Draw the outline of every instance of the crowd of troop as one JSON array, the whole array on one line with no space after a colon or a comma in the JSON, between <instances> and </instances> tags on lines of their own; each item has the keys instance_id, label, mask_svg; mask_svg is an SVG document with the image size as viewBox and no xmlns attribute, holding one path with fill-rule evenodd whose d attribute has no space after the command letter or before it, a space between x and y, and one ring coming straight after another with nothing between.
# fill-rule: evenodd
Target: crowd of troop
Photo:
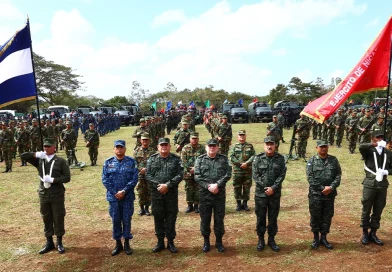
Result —
<instances>
[{"instance_id":1,"label":"crowd of troop","mask_svg":"<svg viewBox=\"0 0 392 272\"><path fill-rule=\"evenodd\" d=\"M194 212L200 214L200 231L205 240L201 251L206 252L210 251L211 220L214 219L215 246L220 253L225 251L222 239L225 232L224 222L226 207L226 183L232 178L237 211L250 211L248 204L253 181L255 185L254 196L256 220L256 230L258 238L257 250L262 251L266 244L274 251L280 250L275 240L278 230L278 218L280 207L282 184L285 179L287 169L284 156L278 152L279 142L283 141L282 114L275 115L272 122L268 124L262 152L257 153L251 143L247 142L246 129L237 130L235 143L232 143L233 133L225 115L206 114L205 125L211 135L204 146L199 140L199 133L195 131L195 125L191 114L187 114L182 117L172 141L173 149L169 138L165 137L165 121L158 117L147 117L140 120L140 125L131 136L137 140L132 157L126 155L126 142L121 140L114 141L114 155L103 163L102 182L107 191L106 198L109 203L109 213L112 219L113 231L113 238L117 243L111 255L117 255L123 250L129 255L133 253L130 244L132 237L131 222L134 211L135 186L138 194L139 215L153 215L157 243L152 252L159 252L167 247L173 253L179 252L174 243L176 235L176 223L178 211L178 187L181 181L185 181L186 200L187 204L186 213ZM381 215L386 203L388 182L387 177L392 171L392 154L383 138L388 138L381 129L384 118L381 113L372 119L377 119L377 123L364 125L364 119L370 118L370 111L364 110L364 115L358 122L358 131L362 131L361 143L359 150L364 160L366 176L363 182L363 191L361 225L363 229L361 244L367 244L371 241L379 245L384 243L375 235L380 226ZM333 143L314 132L313 137L317 139L316 154L309 158L306 165L306 174L309 185L308 193L311 230L315 236L310 246L315 249L322 245L329 249L334 248L327 239L334 213L334 204L342 173L338 159L327 152ZM46 244L40 253L45 253L55 248L52 236L57 235L57 249L61 254L65 250L62 244L62 237L64 233L64 183L70 182L70 173L65 161L55 155L57 142L56 137L48 137L44 142L44 153L37 150L21 154L22 161L28 162L37 167L40 175L40 205L45 227ZM298 136L298 154L305 158L306 150L306 142L310 135L312 124L304 115L295 122L294 131ZM353 125L348 118L342 122L343 111L339 110L333 118L336 132L342 127L350 133ZM92 142L95 134L85 133L86 143ZM336 134L338 148L344 135ZM53 210L53 214L47 215L49 209ZM163 243L166 237L168 246ZM268 238L266 243L265 236L267 232ZM122 238L126 239L123 247Z\"/></svg>"}]
</instances>

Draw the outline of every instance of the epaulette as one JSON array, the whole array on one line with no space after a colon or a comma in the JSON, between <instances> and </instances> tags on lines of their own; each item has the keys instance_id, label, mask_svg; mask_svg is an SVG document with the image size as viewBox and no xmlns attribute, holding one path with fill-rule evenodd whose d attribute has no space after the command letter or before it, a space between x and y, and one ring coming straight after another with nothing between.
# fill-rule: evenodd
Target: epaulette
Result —
<instances>
[{"instance_id":1,"label":"epaulette","mask_svg":"<svg viewBox=\"0 0 392 272\"><path fill-rule=\"evenodd\" d=\"M151 155L150 158L158 155L159 153L158 152L156 153Z\"/></svg>"}]
</instances>

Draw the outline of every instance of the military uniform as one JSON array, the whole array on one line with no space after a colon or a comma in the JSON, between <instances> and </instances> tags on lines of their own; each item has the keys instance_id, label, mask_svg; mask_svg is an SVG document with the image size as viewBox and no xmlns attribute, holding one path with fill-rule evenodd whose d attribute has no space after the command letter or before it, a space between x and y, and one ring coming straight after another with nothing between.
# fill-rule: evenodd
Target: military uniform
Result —
<instances>
[{"instance_id":1,"label":"military uniform","mask_svg":"<svg viewBox=\"0 0 392 272\"><path fill-rule=\"evenodd\" d=\"M348 137L349 145L349 153L353 154L354 153L356 148L356 144L358 140L358 126L359 118L356 116L351 116L346 119L346 125Z\"/></svg>"},{"instance_id":2,"label":"military uniform","mask_svg":"<svg viewBox=\"0 0 392 272\"><path fill-rule=\"evenodd\" d=\"M199 203L199 186L195 180L194 173L191 172L191 168L194 167L197 157L206 153L205 146L198 144L194 146L190 143L185 145L181 152L181 159L184 169L184 177L185 183L186 199L188 206L186 212L188 213L194 210L198 213L199 211L198 205ZM198 138L200 135L196 132L191 133L191 138Z\"/></svg>"},{"instance_id":3,"label":"military uniform","mask_svg":"<svg viewBox=\"0 0 392 272\"><path fill-rule=\"evenodd\" d=\"M96 164L97 159L98 155L98 150L100 143L99 134L96 130L92 129L88 129L85 133L84 135L84 139L87 143L86 147L88 147L88 153L90 158L91 164L91 166L95 166Z\"/></svg>"},{"instance_id":4,"label":"military uniform","mask_svg":"<svg viewBox=\"0 0 392 272\"><path fill-rule=\"evenodd\" d=\"M132 136L132 138L136 138L136 141L134 150L141 146L141 135L144 133L148 133L148 129L145 126L145 119L141 118L143 119L140 119L140 123L141 123L140 127L136 128Z\"/></svg>"},{"instance_id":5,"label":"military uniform","mask_svg":"<svg viewBox=\"0 0 392 272\"><path fill-rule=\"evenodd\" d=\"M343 140L345 125L344 127L345 122L345 118L343 114L343 110L341 109L339 109L338 114L335 116L334 121L336 140L336 144L338 148L340 148L342 143L342 138Z\"/></svg>"},{"instance_id":6,"label":"military uniform","mask_svg":"<svg viewBox=\"0 0 392 272\"><path fill-rule=\"evenodd\" d=\"M116 247L112 254L112 255L116 255L122 250L121 239L123 236L126 244L125 246L127 255L132 253L129 246L129 240L133 238L131 231L131 221L134 210L134 202L135 198L134 189L137 183L138 177L137 163L134 159L128 156L125 156L120 160L115 156L105 160L102 173L102 182L106 189L106 198L109 203L109 213L112 219L113 231L112 239L116 240ZM121 140L114 141L114 146L121 146L125 148L125 141ZM124 198L120 200L115 195L120 191L125 194Z\"/></svg>"},{"instance_id":7,"label":"military uniform","mask_svg":"<svg viewBox=\"0 0 392 272\"><path fill-rule=\"evenodd\" d=\"M190 136L193 131L189 129L180 128L176 133L173 138L173 141L176 146L179 146L176 151L176 152L180 152L185 145L190 143ZM190 124L187 122L181 122L184 124Z\"/></svg>"},{"instance_id":8,"label":"military uniform","mask_svg":"<svg viewBox=\"0 0 392 272\"><path fill-rule=\"evenodd\" d=\"M229 158L232 165L234 196L237 202L237 211L242 209L249 210L247 202L250 198L250 191L252 184L252 164L255 154L255 150L252 144L246 142L242 143L238 142L231 146L229 153ZM239 130L237 135L246 134L245 130ZM247 168L243 169L240 167L243 163L247 164ZM243 202L241 205L241 200Z\"/></svg>"},{"instance_id":9,"label":"military uniform","mask_svg":"<svg viewBox=\"0 0 392 272\"><path fill-rule=\"evenodd\" d=\"M206 153L198 157L195 163L195 180L199 185L200 219L201 217L200 227L201 233L205 239L205 243L208 238L208 252L209 248L209 238L211 231L211 218L213 212L214 214L214 231L216 238L216 246L219 251L224 251L222 244L222 238L225 232L224 225L226 198L226 183L230 180L232 172L232 168L231 168L227 157L221 154L217 153L215 157L211 159ZM214 194L207 189L212 184L218 184L219 193ZM207 142L207 145L217 145L218 143L217 139L212 139Z\"/></svg>"},{"instance_id":10,"label":"military uniform","mask_svg":"<svg viewBox=\"0 0 392 272\"><path fill-rule=\"evenodd\" d=\"M307 164L306 171L309 187L309 192L308 196L309 200L310 221L311 231L315 234L315 239L312 245L313 248L317 248L319 244L319 233L321 233L322 241L329 249L333 249L329 243L325 244L326 235L329 233L332 219L334 212L334 203L337 192L337 187L339 187L341 179L341 167L336 157L328 154L326 158L322 158L317 154L309 159ZM326 195L321 192L328 186L332 189L332 192ZM321 147L329 145L324 141L318 141L317 146Z\"/></svg>"},{"instance_id":11,"label":"military uniform","mask_svg":"<svg viewBox=\"0 0 392 272\"><path fill-rule=\"evenodd\" d=\"M280 143L280 139L282 132L280 131L280 127L278 123L276 122L270 122L267 126L267 136L273 136L275 140L276 150L277 151L278 151ZM277 116L273 116L273 118L277 118Z\"/></svg>"},{"instance_id":12,"label":"military uniform","mask_svg":"<svg viewBox=\"0 0 392 272\"><path fill-rule=\"evenodd\" d=\"M232 136L232 125L227 123L226 124L222 123L220 123L217 127L217 137L221 137L221 139L219 142L219 152L222 154L227 156L228 154L229 148L231 144ZM226 116L222 116L222 118L227 118Z\"/></svg>"},{"instance_id":13,"label":"military uniform","mask_svg":"<svg viewBox=\"0 0 392 272\"><path fill-rule=\"evenodd\" d=\"M15 141L17 145L18 149L19 156L21 157L21 156L24 152L28 152L29 143L30 139L30 135L29 131L25 128L24 127L18 129L15 136ZM27 166L26 162L23 160L22 159L21 166Z\"/></svg>"},{"instance_id":14,"label":"military uniform","mask_svg":"<svg viewBox=\"0 0 392 272\"><path fill-rule=\"evenodd\" d=\"M41 141L41 135L39 131L40 129L36 123L36 121L37 120L33 119L33 124L30 128L31 149L32 153L33 152L41 150L42 146Z\"/></svg>"},{"instance_id":15,"label":"military uniform","mask_svg":"<svg viewBox=\"0 0 392 272\"><path fill-rule=\"evenodd\" d=\"M3 123L0 138L0 145L2 149L3 153L3 157L5 162L6 170L2 173L11 172L12 172L12 168L13 150L13 143L15 142L13 134L7 127L3 121Z\"/></svg>"},{"instance_id":16,"label":"military uniform","mask_svg":"<svg viewBox=\"0 0 392 272\"><path fill-rule=\"evenodd\" d=\"M70 129L66 128L68 129L64 129L61 134L61 140L63 141L64 145L65 151L67 155L68 160L70 160L72 150L75 148L76 144L76 137L75 130L71 128ZM70 124L68 121L67 124Z\"/></svg>"},{"instance_id":17,"label":"military uniform","mask_svg":"<svg viewBox=\"0 0 392 272\"><path fill-rule=\"evenodd\" d=\"M154 248L154 252L157 252L164 248L164 237L168 238L168 243L173 245L173 241L176 236L175 226L178 212L178 186L183 178L183 168L180 157L170 152L167 158L163 158L158 152L149 158L147 162L147 169L146 178L149 184L152 197L152 213L154 217L155 233L158 239L158 243L156 248ZM166 194L161 194L157 189L158 184L167 184L168 190ZM157 144L163 144L170 143L169 138L160 138Z\"/></svg>"},{"instance_id":18,"label":"military uniform","mask_svg":"<svg viewBox=\"0 0 392 272\"><path fill-rule=\"evenodd\" d=\"M306 154L307 141L309 137L310 133L310 125L308 120L304 117L303 117L299 119L295 123L297 127L298 143L297 145L298 149L298 153L299 157L301 157L305 158Z\"/></svg>"},{"instance_id":19,"label":"military uniform","mask_svg":"<svg viewBox=\"0 0 392 272\"><path fill-rule=\"evenodd\" d=\"M361 144L365 143L369 143L371 140L371 135L370 130L369 123L373 122L373 118L371 116L367 117L366 115L362 117L361 117L358 124L359 129L361 130L365 129L363 132L361 131L359 136L359 140ZM368 108L365 112L369 112Z\"/></svg>"},{"instance_id":20,"label":"military uniform","mask_svg":"<svg viewBox=\"0 0 392 272\"><path fill-rule=\"evenodd\" d=\"M268 242L270 245L274 244L273 250L278 251L279 249L275 243L274 238L278 231L277 219L279 214L281 193L282 184L285 178L286 172L286 168L284 156L276 152L270 157L264 152L257 154L254 158L252 168L252 175L255 182L255 213L257 217L256 229L259 239L258 250L262 250L265 244L264 239L265 232L268 230ZM273 191L273 194L269 196L264 192L267 187L271 187ZM271 137L267 137L263 140L266 143L275 141ZM268 227L266 220L268 212Z\"/></svg>"},{"instance_id":21,"label":"military uniform","mask_svg":"<svg viewBox=\"0 0 392 272\"><path fill-rule=\"evenodd\" d=\"M138 178L138 183L136 188L138 195L140 209L139 215L143 215L145 214L150 215L149 208L151 205L151 193L146 178L146 174L141 173L142 168L147 168L147 162L150 156L157 152L151 147L145 148L141 146L134 151L134 157L137 162L139 171ZM146 138L144 139L149 139L148 133L144 133L141 137Z\"/></svg>"}]
</instances>

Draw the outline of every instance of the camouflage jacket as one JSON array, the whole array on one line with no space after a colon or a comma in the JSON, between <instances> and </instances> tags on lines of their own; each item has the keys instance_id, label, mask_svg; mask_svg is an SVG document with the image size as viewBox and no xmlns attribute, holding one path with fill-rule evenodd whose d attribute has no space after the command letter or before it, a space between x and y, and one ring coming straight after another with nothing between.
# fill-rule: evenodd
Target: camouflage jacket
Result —
<instances>
[{"instance_id":1,"label":"camouflage jacket","mask_svg":"<svg viewBox=\"0 0 392 272\"><path fill-rule=\"evenodd\" d=\"M139 179L143 178L144 179L146 175L145 174L141 174L140 172L142 168L147 168L147 161L151 155L152 155L157 152L153 149L154 148L149 147L146 149L145 149L141 146L134 151L134 158L136 161L138 165L139 176L138 177Z\"/></svg>"},{"instance_id":2,"label":"camouflage jacket","mask_svg":"<svg viewBox=\"0 0 392 272\"><path fill-rule=\"evenodd\" d=\"M230 142L232 139L232 128L231 124L225 123L227 124L220 123L218 126L217 132L217 136L220 137L221 137L225 134L225 136L223 137L223 141ZM225 133L227 131L226 135Z\"/></svg>"},{"instance_id":3,"label":"camouflage jacket","mask_svg":"<svg viewBox=\"0 0 392 272\"><path fill-rule=\"evenodd\" d=\"M150 132L147 127L138 127L138 129L137 127L132 135L132 138L136 138L137 139L136 142L136 147L137 147L141 146L141 134L146 133L148 133L150 138L150 140L152 140L151 137Z\"/></svg>"},{"instance_id":4,"label":"camouflage jacket","mask_svg":"<svg viewBox=\"0 0 392 272\"><path fill-rule=\"evenodd\" d=\"M178 198L178 184L182 181L183 177L183 168L180 157L172 153L170 153L168 157L165 158L161 157L159 153L151 155L147 162L147 169L146 178L149 184L150 189L151 193L153 199L174 198ZM165 195L161 194L157 189L158 184L166 184L169 190Z\"/></svg>"},{"instance_id":5,"label":"camouflage jacket","mask_svg":"<svg viewBox=\"0 0 392 272\"><path fill-rule=\"evenodd\" d=\"M257 197L268 197L264 191L266 187L271 187L274 191L273 197L281 197L281 192L282 184L285 178L287 168L286 167L285 160L283 156L276 152L272 157L268 157L265 153L260 153L255 156L253 161L252 170L252 177L256 184L255 195Z\"/></svg>"},{"instance_id":6,"label":"camouflage jacket","mask_svg":"<svg viewBox=\"0 0 392 272\"><path fill-rule=\"evenodd\" d=\"M190 135L193 131L189 129L185 130L182 127L181 129L177 131L173 138L173 140L174 144L179 145L182 143L182 146L184 146L189 143L190 143Z\"/></svg>"},{"instance_id":7,"label":"camouflage jacket","mask_svg":"<svg viewBox=\"0 0 392 272\"><path fill-rule=\"evenodd\" d=\"M76 135L75 131L71 128L72 129L64 129L61 134L61 139L69 146L73 146L76 142Z\"/></svg>"},{"instance_id":8,"label":"camouflage jacket","mask_svg":"<svg viewBox=\"0 0 392 272\"><path fill-rule=\"evenodd\" d=\"M85 134L84 135L84 139L88 144L88 142L90 143L89 147L93 147L95 148L99 147L100 142L99 133L95 130L86 130Z\"/></svg>"},{"instance_id":9,"label":"camouflage jacket","mask_svg":"<svg viewBox=\"0 0 392 272\"><path fill-rule=\"evenodd\" d=\"M339 187L341 180L341 175L342 173L340 165L336 157L331 155L327 155L325 159L320 158L318 154L316 154L309 159L307 163L306 170L307 177L309 185L309 196L317 196L325 198L332 198L336 196L337 192L336 188ZM324 195L321 193L325 186L331 186L333 190L330 194Z\"/></svg>"},{"instance_id":10,"label":"camouflage jacket","mask_svg":"<svg viewBox=\"0 0 392 272\"><path fill-rule=\"evenodd\" d=\"M193 146L190 144L186 144L188 145L185 145L181 152L181 159L183 164L184 170L184 178L191 178L194 174L191 173L190 170L195 164L197 157L206 153L205 146L199 144L195 147L191 147Z\"/></svg>"},{"instance_id":11,"label":"camouflage jacket","mask_svg":"<svg viewBox=\"0 0 392 272\"><path fill-rule=\"evenodd\" d=\"M31 139L32 141L36 141L40 139L40 135L39 128L38 126L31 126L30 129L30 133Z\"/></svg>"},{"instance_id":12,"label":"camouflage jacket","mask_svg":"<svg viewBox=\"0 0 392 272\"><path fill-rule=\"evenodd\" d=\"M55 131L55 127L51 125L49 126L45 126L46 130L46 137L53 138L56 136Z\"/></svg>"},{"instance_id":13,"label":"camouflage jacket","mask_svg":"<svg viewBox=\"0 0 392 272\"><path fill-rule=\"evenodd\" d=\"M280 123L270 122L267 126L267 136L274 136L275 138L275 140L279 140L281 136L280 137L281 130L279 124Z\"/></svg>"},{"instance_id":14,"label":"camouflage jacket","mask_svg":"<svg viewBox=\"0 0 392 272\"><path fill-rule=\"evenodd\" d=\"M25 128L23 130L19 128L16 133L15 136L15 143L17 140L18 144L24 145L29 143L30 136L30 132Z\"/></svg>"},{"instance_id":15,"label":"camouflage jacket","mask_svg":"<svg viewBox=\"0 0 392 272\"><path fill-rule=\"evenodd\" d=\"M358 125L360 129L364 129L373 119L370 115L369 117L363 116L365 117L361 117ZM370 128L369 129L370 131Z\"/></svg>"},{"instance_id":16,"label":"camouflage jacket","mask_svg":"<svg viewBox=\"0 0 392 272\"><path fill-rule=\"evenodd\" d=\"M255 154L255 151L252 144L245 142L244 144L238 143L236 143L230 147L229 154L229 158L233 167L233 172L236 173L251 173L252 171L252 165ZM241 169L240 167L242 163L245 163L249 166L245 169Z\"/></svg>"},{"instance_id":17,"label":"camouflage jacket","mask_svg":"<svg viewBox=\"0 0 392 272\"><path fill-rule=\"evenodd\" d=\"M6 129L0 130L0 147L5 148L10 148L15 141L14 140L13 133L8 128Z\"/></svg>"},{"instance_id":18,"label":"camouflage jacket","mask_svg":"<svg viewBox=\"0 0 392 272\"><path fill-rule=\"evenodd\" d=\"M299 118L295 123L297 126L297 130L299 130L299 132L297 133L299 137L309 137L310 131L310 126L309 122L305 118L303 119Z\"/></svg>"}]
</instances>

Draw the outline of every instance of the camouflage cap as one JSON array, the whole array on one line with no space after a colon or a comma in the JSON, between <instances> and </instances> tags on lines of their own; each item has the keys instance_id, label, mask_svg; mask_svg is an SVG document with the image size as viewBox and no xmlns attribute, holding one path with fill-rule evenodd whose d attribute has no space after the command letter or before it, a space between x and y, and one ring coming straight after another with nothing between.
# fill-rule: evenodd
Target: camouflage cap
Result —
<instances>
[{"instance_id":1,"label":"camouflage cap","mask_svg":"<svg viewBox=\"0 0 392 272\"><path fill-rule=\"evenodd\" d=\"M53 138L45 138L43 144L43 146L54 146L55 144L55 142Z\"/></svg>"},{"instance_id":2,"label":"camouflage cap","mask_svg":"<svg viewBox=\"0 0 392 272\"><path fill-rule=\"evenodd\" d=\"M89 126L94 126L94 123L89 123Z\"/></svg>"},{"instance_id":3,"label":"camouflage cap","mask_svg":"<svg viewBox=\"0 0 392 272\"><path fill-rule=\"evenodd\" d=\"M188 124L189 126L189 122L186 120L182 120L181 123L184 124Z\"/></svg>"},{"instance_id":4,"label":"camouflage cap","mask_svg":"<svg viewBox=\"0 0 392 272\"><path fill-rule=\"evenodd\" d=\"M116 140L115 142L114 140L114 145L115 147L118 146L126 147L126 142L123 140Z\"/></svg>"},{"instance_id":5,"label":"camouflage cap","mask_svg":"<svg viewBox=\"0 0 392 272\"><path fill-rule=\"evenodd\" d=\"M383 130L376 130L372 132L372 137L384 136L384 134Z\"/></svg>"},{"instance_id":6,"label":"camouflage cap","mask_svg":"<svg viewBox=\"0 0 392 272\"><path fill-rule=\"evenodd\" d=\"M222 119L227 119L227 116L226 115L222 115L221 118Z\"/></svg>"},{"instance_id":7,"label":"camouflage cap","mask_svg":"<svg viewBox=\"0 0 392 272\"><path fill-rule=\"evenodd\" d=\"M170 144L170 139L168 138L159 138L158 143L158 145L165 144Z\"/></svg>"},{"instance_id":8,"label":"camouflage cap","mask_svg":"<svg viewBox=\"0 0 392 272\"><path fill-rule=\"evenodd\" d=\"M273 115L273 118L277 118L277 115Z\"/></svg>"},{"instance_id":9,"label":"camouflage cap","mask_svg":"<svg viewBox=\"0 0 392 272\"><path fill-rule=\"evenodd\" d=\"M246 135L246 130L240 130L236 133L239 135Z\"/></svg>"},{"instance_id":10,"label":"camouflage cap","mask_svg":"<svg viewBox=\"0 0 392 272\"><path fill-rule=\"evenodd\" d=\"M273 136L268 136L264 138L264 143L268 143L271 142L275 143L275 137Z\"/></svg>"},{"instance_id":11,"label":"camouflage cap","mask_svg":"<svg viewBox=\"0 0 392 272\"><path fill-rule=\"evenodd\" d=\"M145 117L146 122L147 121L150 121L152 119L150 118L152 117L149 116Z\"/></svg>"},{"instance_id":12,"label":"camouflage cap","mask_svg":"<svg viewBox=\"0 0 392 272\"><path fill-rule=\"evenodd\" d=\"M385 115L383 114L378 114L377 118L380 119L385 119Z\"/></svg>"},{"instance_id":13,"label":"camouflage cap","mask_svg":"<svg viewBox=\"0 0 392 272\"><path fill-rule=\"evenodd\" d=\"M150 137L149 139L149 134L147 133L142 133L141 136L142 141L143 140L148 139L149 141Z\"/></svg>"},{"instance_id":14,"label":"camouflage cap","mask_svg":"<svg viewBox=\"0 0 392 272\"><path fill-rule=\"evenodd\" d=\"M338 111L343 111L344 109L343 108L339 108Z\"/></svg>"},{"instance_id":15,"label":"camouflage cap","mask_svg":"<svg viewBox=\"0 0 392 272\"><path fill-rule=\"evenodd\" d=\"M191 138L199 138L199 133L197 132L192 132L190 135Z\"/></svg>"},{"instance_id":16,"label":"camouflage cap","mask_svg":"<svg viewBox=\"0 0 392 272\"><path fill-rule=\"evenodd\" d=\"M70 121L66 121L65 123L66 125L70 125L72 123Z\"/></svg>"},{"instance_id":17,"label":"camouflage cap","mask_svg":"<svg viewBox=\"0 0 392 272\"><path fill-rule=\"evenodd\" d=\"M37 122L37 119L34 118L33 120L32 118L32 122Z\"/></svg>"},{"instance_id":18,"label":"camouflage cap","mask_svg":"<svg viewBox=\"0 0 392 272\"><path fill-rule=\"evenodd\" d=\"M318 145L316 145L317 147L324 146L328 146L328 142L324 140L318 140L316 144Z\"/></svg>"},{"instance_id":19,"label":"camouflage cap","mask_svg":"<svg viewBox=\"0 0 392 272\"><path fill-rule=\"evenodd\" d=\"M218 140L216 139L210 139L207 141L207 145L218 145Z\"/></svg>"},{"instance_id":20,"label":"camouflage cap","mask_svg":"<svg viewBox=\"0 0 392 272\"><path fill-rule=\"evenodd\" d=\"M367 108L366 107L365 112L370 112L369 108Z\"/></svg>"},{"instance_id":21,"label":"camouflage cap","mask_svg":"<svg viewBox=\"0 0 392 272\"><path fill-rule=\"evenodd\" d=\"M28 120L23 120L23 123L28 123Z\"/></svg>"},{"instance_id":22,"label":"camouflage cap","mask_svg":"<svg viewBox=\"0 0 392 272\"><path fill-rule=\"evenodd\" d=\"M140 123L145 122L145 119L143 118L142 117L139 121Z\"/></svg>"}]
</instances>

